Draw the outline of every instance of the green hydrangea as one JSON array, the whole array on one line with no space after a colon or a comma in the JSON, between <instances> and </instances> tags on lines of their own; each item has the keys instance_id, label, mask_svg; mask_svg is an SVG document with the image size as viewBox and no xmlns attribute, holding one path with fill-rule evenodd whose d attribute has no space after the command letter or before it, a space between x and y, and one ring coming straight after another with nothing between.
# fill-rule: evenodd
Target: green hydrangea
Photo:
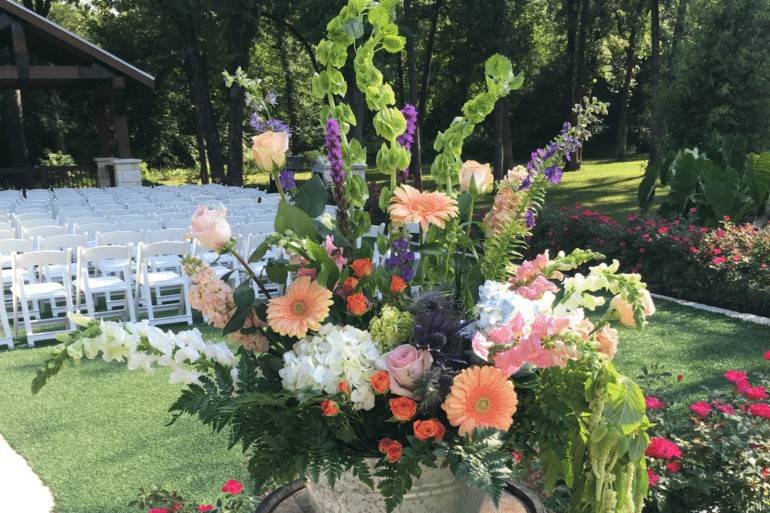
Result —
<instances>
[{"instance_id":1,"label":"green hydrangea","mask_svg":"<svg viewBox=\"0 0 770 513\"><path fill-rule=\"evenodd\" d=\"M385 305L379 316L374 318L370 321L369 328L370 333L373 339L379 346L383 352L388 351L397 345L404 343L408 340L412 333L414 325L414 320L412 315L408 312L403 312L393 306Z\"/></svg>"}]
</instances>

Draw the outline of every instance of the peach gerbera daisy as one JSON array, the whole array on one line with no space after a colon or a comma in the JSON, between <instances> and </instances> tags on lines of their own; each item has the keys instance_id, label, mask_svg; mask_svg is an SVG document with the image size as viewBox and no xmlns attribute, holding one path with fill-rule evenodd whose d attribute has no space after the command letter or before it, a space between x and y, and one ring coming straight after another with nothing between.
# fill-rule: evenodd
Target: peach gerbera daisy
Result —
<instances>
[{"instance_id":1,"label":"peach gerbera daisy","mask_svg":"<svg viewBox=\"0 0 770 513\"><path fill-rule=\"evenodd\" d=\"M318 330L328 315L330 307L333 303L331 291L320 285L307 276L301 276L287 290L285 295L280 297L271 299L268 304L267 315L268 324L272 330L282 335L301 338L305 336L308 330Z\"/></svg>"},{"instance_id":2,"label":"peach gerbera daisy","mask_svg":"<svg viewBox=\"0 0 770 513\"><path fill-rule=\"evenodd\" d=\"M498 368L486 366L482 367L476 366L465 369L455 377L449 395L442 406L451 425L458 427L460 435L472 433L474 429L489 427L504 431L508 430L512 424L512 418L517 408L517 397L513 385Z\"/></svg>"},{"instance_id":3,"label":"peach gerbera daisy","mask_svg":"<svg viewBox=\"0 0 770 513\"><path fill-rule=\"evenodd\" d=\"M391 220L395 224L419 223L423 231L427 231L431 223L443 229L447 220L458 215L457 201L441 192L422 192L408 185L402 185L395 190L389 209Z\"/></svg>"}]
</instances>

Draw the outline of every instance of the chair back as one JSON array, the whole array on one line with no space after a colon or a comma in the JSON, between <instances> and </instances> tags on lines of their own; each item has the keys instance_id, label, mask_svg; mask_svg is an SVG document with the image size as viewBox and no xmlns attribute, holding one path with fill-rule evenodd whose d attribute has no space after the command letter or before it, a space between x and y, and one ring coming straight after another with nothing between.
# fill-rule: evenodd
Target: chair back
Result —
<instances>
[{"instance_id":1,"label":"chair back","mask_svg":"<svg viewBox=\"0 0 770 513\"><path fill-rule=\"evenodd\" d=\"M45 279L48 274L48 268L54 266L64 270L60 273L56 273L56 276L61 276L65 283L65 287L68 287L70 282L70 269L72 253L71 248L63 251L32 251L24 253L13 253L11 258L12 264L12 276L14 280L22 280L26 281L31 279L36 269L38 278Z\"/></svg>"},{"instance_id":2,"label":"chair back","mask_svg":"<svg viewBox=\"0 0 770 513\"><path fill-rule=\"evenodd\" d=\"M57 235L46 237L38 237L37 242L37 247L39 251L59 250L72 249L74 253L78 248L87 246L87 238L83 235L79 235L65 234L63 235Z\"/></svg>"},{"instance_id":3,"label":"chair back","mask_svg":"<svg viewBox=\"0 0 770 513\"><path fill-rule=\"evenodd\" d=\"M146 244L169 241L176 242L184 240L185 235L188 231L187 229L179 228L167 228L165 229L145 231L144 241Z\"/></svg>"},{"instance_id":4,"label":"chair back","mask_svg":"<svg viewBox=\"0 0 770 513\"><path fill-rule=\"evenodd\" d=\"M119 230L121 231L101 232L97 233L96 238L96 242L97 246L118 245L118 246L128 244L138 245L139 243L144 242L144 233L140 231Z\"/></svg>"},{"instance_id":5,"label":"chair back","mask_svg":"<svg viewBox=\"0 0 770 513\"><path fill-rule=\"evenodd\" d=\"M36 239L41 237L45 238L60 235L64 235L69 232L66 226L49 225L47 226L41 226L29 228L25 226L21 231L22 238Z\"/></svg>"},{"instance_id":6,"label":"chair back","mask_svg":"<svg viewBox=\"0 0 770 513\"><path fill-rule=\"evenodd\" d=\"M3 228L4 229L0 229L0 240L11 239L15 239L16 235L16 234L15 230L11 229L7 229Z\"/></svg>"}]
</instances>

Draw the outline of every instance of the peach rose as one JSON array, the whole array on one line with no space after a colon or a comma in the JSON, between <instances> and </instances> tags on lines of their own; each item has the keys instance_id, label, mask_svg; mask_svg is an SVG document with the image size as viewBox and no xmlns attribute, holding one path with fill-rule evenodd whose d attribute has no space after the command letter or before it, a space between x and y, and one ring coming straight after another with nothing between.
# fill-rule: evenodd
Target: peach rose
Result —
<instances>
[{"instance_id":1,"label":"peach rose","mask_svg":"<svg viewBox=\"0 0 770 513\"><path fill-rule=\"evenodd\" d=\"M279 132L267 131L252 138L253 143L252 150L254 159L258 167L263 171L272 172L274 166L280 168L284 166L286 159L286 154L289 148L289 134L286 132Z\"/></svg>"},{"instance_id":2,"label":"peach rose","mask_svg":"<svg viewBox=\"0 0 770 513\"><path fill-rule=\"evenodd\" d=\"M610 306L617 311L621 324L628 327L635 327L636 323L634 318L633 305L619 295L616 295L611 301ZM643 309L643 315L647 317L655 313L655 307L649 292L646 289L641 292L641 297Z\"/></svg>"},{"instance_id":3,"label":"peach rose","mask_svg":"<svg viewBox=\"0 0 770 513\"><path fill-rule=\"evenodd\" d=\"M226 219L227 210L223 209L210 209L206 206L199 206L192 218L191 223L191 232L188 236L194 238L211 250L220 250L231 241L232 235L231 227Z\"/></svg>"},{"instance_id":4,"label":"peach rose","mask_svg":"<svg viewBox=\"0 0 770 513\"><path fill-rule=\"evenodd\" d=\"M596 333L596 338L599 345L599 352L605 355L609 360L613 359L616 353L618 344L618 331L610 326L606 325Z\"/></svg>"},{"instance_id":5,"label":"peach rose","mask_svg":"<svg viewBox=\"0 0 770 513\"><path fill-rule=\"evenodd\" d=\"M340 412L339 407L336 402L329 400L323 400L320 404L320 408L322 415L328 417L332 417L337 416Z\"/></svg>"},{"instance_id":6,"label":"peach rose","mask_svg":"<svg viewBox=\"0 0 770 513\"><path fill-rule=\"evenodd\" d=\"M371 384L375 394L382 394L386 393L389 389L389 374L385 371L378 371L370 377Z\"/></svg>"},{"instance_id":7,"label":"peach rose","mask_svg":"<svg viewBox=\"0 0 770 513\"><path fill-rule=\"evenodd\" d=\"M494 180L490 164L482 164L473 160L469 160L464 163L460 173L460 187L463 192L469 192L472 178L475 181L476 191L481 194L491 191Z\"/></svg>"},{"instance_id":8,"label":"peach rose","mask_svg":"<svg viewBox=\"0 0 770 513\"><path fill-rule=\"evenodd\" d=\"M413 392L419 378L431 367L433 360L429 351L419 350L408 343L397 347L392 351L378 358L377 363L378 367L389 372L390 380L390 389L393 393L414 399L418 397Z\"/></svg>"}]
</instances>

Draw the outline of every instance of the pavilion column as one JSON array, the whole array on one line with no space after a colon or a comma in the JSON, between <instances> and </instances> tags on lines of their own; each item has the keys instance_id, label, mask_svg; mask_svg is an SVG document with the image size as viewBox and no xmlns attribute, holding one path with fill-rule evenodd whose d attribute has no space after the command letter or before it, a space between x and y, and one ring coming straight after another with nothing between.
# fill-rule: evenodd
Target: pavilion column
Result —
<instances>
[{"instance_id":1,"label":"pavilion column","mask_svg":"<svg viewBox=\"0 0 770 513\"><path fill-rule=\"evenodd\" d=\"M112 115L117 145L118 157L126 159L131 158L131 151L128 125L126 109L125 88L125 79L121 77L112 79Z\"/></svg>"},{"instance_id":2,"label":"pavilion column","mask_svg":"<svg viewBox=\"0 0 770 513\"><path fill-rule=\"evenodd\" d=\"M100 88L96 91L95 104L95 118L98 144L99 148L99 152L98 156L101 158L111 157L113 155L112 150L112 144L111 123L109 110L109 106L111 102L111 95L109 89L104 88Z\"/></svg>"}]
</instances>

